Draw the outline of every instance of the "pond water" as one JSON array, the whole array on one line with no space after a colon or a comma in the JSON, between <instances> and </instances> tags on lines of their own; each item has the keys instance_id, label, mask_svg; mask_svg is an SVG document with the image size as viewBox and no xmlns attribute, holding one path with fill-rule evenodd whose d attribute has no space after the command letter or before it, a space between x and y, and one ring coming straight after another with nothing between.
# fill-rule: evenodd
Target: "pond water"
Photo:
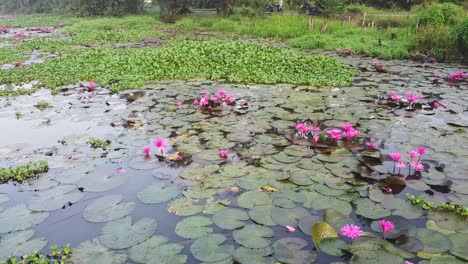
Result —
<instances>
[{"instance_id":1,"label":"pond water","mask_svg":"<svg viewBox=\"0 0 468 264\"><path fill-rule=\"evenodd\" d=\"M286 85L237 85L200 80L152 82L137 90L114 94L100 87L89 93L78 83L53 96L45 89L30 95L0 99L0 164L5 167L41 160L48 161L49 171L26 184L8 183L0 185L0 260L10 255L22 255L33 249L45 249L54 244L71 244L74 263L160 263L402 263L406 260L418 263L462 263L468 261L468 225L465 218L444 210L426 211L408 201L406 194L421 195L436 205L450 202L468 207L468 101L466 83L449 84L442 78L433 78L435 73L444 76L456 71L468 71L463 65L437 63L424 64L408 61L386 61L386 72L377 72L369 58L339 57L357 69L357 76L349 88L320 88ZM320 251L314 245L311 235L312 226L322 232L317 222L338 231L343 225L354 223L368 233L357 239L331 235L320 242ZM207 112L192 104L199 97L204 89L213 94L222 89L236 96L235 104L219 106ZM422 170L395 169L389 153L400 152L405 162L410 161L408 151L425 146L426 152L421 158ZM346 122L361 132L356 139L336 141L327 136L326 130L341 128ZM159 161L153 142L157 138L168 139L168 146L164 151L173 159L178 151L182 161ZM318 143L300 136L295 126L303 122L320 127ZM404 99L397 103L387 98L391 92L425 96L409 106ZM396 227L383 238L378 222L381 218L392 221ZM110 140L108 148L90 148L89 138ZM218 153L222 148L230 151L227 160L220 159ZM40 110L34 106L44 101L53 107ZM152 148L147 157L141 151L147 146ZM296 228L294 232L287 232L286 225Z\"/></svg>"}]
</instances>

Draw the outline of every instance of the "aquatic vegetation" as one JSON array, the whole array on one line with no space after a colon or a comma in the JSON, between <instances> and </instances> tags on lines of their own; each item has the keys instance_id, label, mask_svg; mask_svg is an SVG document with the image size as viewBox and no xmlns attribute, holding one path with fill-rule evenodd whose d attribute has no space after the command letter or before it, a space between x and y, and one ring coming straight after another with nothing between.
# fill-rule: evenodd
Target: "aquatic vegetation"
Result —
<instances>
[{"instance_id":1,"label":"aquatic vegetation","mask_svg":"<svg viewBox=\"0 0 468 264\"><path fill-rule=\"evenodd\" d=\"M40 110L43 110L54 107L50 104L51 103L44 101L40 101L42 102L39 102L34 106Z\"/></svg>"},{"instance_id":2,"label":"aquatic vegetation","mask_svg":"<svg viewBox=\"0 0 468 264\"><path fill-rule=\"evenodd\" d=\"M226 159L227 159L229 154L228 150L220 150L218 153L218 154L220 158L225 160Z\"/></svg>"},{"instance_id":3,"label":"aquatic vegetation","mask_svg":"<svg viewBox=\"0 0 468 264\"><path fill-rule=\"evenodd\" d=\"M32 162L28 164L24 165L20 165L10 168L0 168L0 183L5 183L11 181L22 182L37 177L40 173L44 173L48 171L49 167L48 166L48 162L44 161L39 161L37 162Z\"/></svg>"},{"instance_id":4,"label":"aquatic vegetation","mask_svg":"<svg viewBox=\"0 0 468 264\"><path fill-rule=\"evenodd\" d=\"M111 142L110 140L104 140L91 137L90 137L88 141L89 145L93 148L101 148L106 149L110 146Z\"/></svg>"},{"instance_id":5,"label":"aquatic vegetation","mask_svg":"<svg viewBox=\"0 0 468 264\"><path fill-rule=\"evenodd\" d=\"M395 225L390 221L388 221L384 219L379 222L381 228L383 232L383 236L385 239L386 234L395 228Z\"/></svg>"},{"instance_id":6,"label":"aquatic vegetation","mask_svg":"<svg viewBox=\"0 0 468 264\"><path fill-rule=\"evenodd\" d=\"M197 106L203 111L210 113L213 111L217 110L224 105L235 105L236 101L236 96L235 94L231 94L227 96L227 92L224 90L219 90L215 95L211 96L209 91L205 90L204 90L200 93L202 93L202 97L193 101L193 105Z\"/></svg>"},{"instance_id":7,"label":"aquatic vegetation","mask_svg":"<svg viewBox=\"0 0 468 264\"><path fill-rule=\"evenodd\" d=\"M142 149L142 153L146 156L149 156L151 151L150 147L145 147Z\"/></svg>"},{"instance_id":8,"label":"aquatic vegetation","mask_svg":"<svg viewBox=\"0 0 468 264\"><path fill-rule=\"evenodd\" d=\"M428 202L424 196L416 196L411 194L407 194L408 201L409 200L410 200L412 204L421 206L424 210L446 210L454 213L459 215L463 217L468 217L468 208L462 205L452 204L454 203L449 202L436 205L432 202Z\"/></svg>"},{"instance_id":9,"label":"aquatic vegetation","mask_svg":"<svg viewBox=\"0 0 468 264\"><path fill-rule=\"evenodd\" d=\"M154 142L153 141L155 147L159 150L160 154L160 155L164 156L164 150L168 145L167 140L163 138L157 138L159 139L155 139Z\"/></svg>"},{"instance_id":10,"label":"aquatic vegetation","mask_svg":"<svg viewBox=\"0 0 468 264\"><path fill-rule=\"evenodd\" d=\"M48 264L52 263L57 264L64 264L71 263L71 257L72 251L69 244L64 247L60 248L56 245L52 245L50 248L50 253L46 255L42 253L37 250L26 254L22 256L18 259L13 257L2 263L7 264Z\"/></svg>"}]
</instances>

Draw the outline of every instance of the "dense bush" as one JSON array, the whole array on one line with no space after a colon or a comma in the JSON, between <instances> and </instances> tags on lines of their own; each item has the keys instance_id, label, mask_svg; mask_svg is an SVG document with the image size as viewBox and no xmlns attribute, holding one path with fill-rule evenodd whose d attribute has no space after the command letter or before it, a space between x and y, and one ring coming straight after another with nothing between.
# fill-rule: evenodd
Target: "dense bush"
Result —
<instances>
[{"instance_id":1,"label":"dense bush","mask_svg":"<svg viewBox=\"0 0 468 264\"><path fill-rule=\"evenodd\" d=\"M459 18L463 16L464 11L461 7L451 3L445 3L441 4L436 4L421 10L418 14L416 19L419 21L419 25L451 25L456 23Z\"/></svg>"},{"instance_id":2,"label":"dense bush","mask_svg":"<svg viewBox=\"0 0 468 264\"><path fill-rule=\"evenodd\" d=\"M107 15L112 16L120 16L126 14L130 14L139 12L143 9L144 5L144 0L70 0L68 7L69 12L76 15L85 16Z\"/></svg>"},{"instance_id":3,"label":"dense bush","mask_svg":"<svg viewBox=\"0 0 468 264\"><path fill-rule=\"evenodd\" d=\"M446 60L456 58L460 55L457 45L456 39L450 27L446 26L440 26L428 25L420 28L416 34L411 38L410 45L410 50L417 52L421 52L437 58L440 60Z\"/></svg>"},{"instance_id":4,"label":"dense bush","mask_svg":"<svg viewBox=\"0 0 468 264\"><path fill-rule=\"evenodd\" d=\"M464 18L455 28L454 31L454 35L458 45L460 52L463 53L465 61L468 61L468 18Z\"/></svg>"}]
</instances>

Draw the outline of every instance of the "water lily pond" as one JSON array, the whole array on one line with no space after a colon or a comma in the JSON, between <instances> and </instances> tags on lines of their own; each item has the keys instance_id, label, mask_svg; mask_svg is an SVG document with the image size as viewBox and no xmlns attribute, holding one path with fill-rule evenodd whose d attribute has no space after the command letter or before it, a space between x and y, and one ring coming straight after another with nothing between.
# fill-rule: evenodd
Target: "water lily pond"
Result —
<instances>
[{"instance_id":1,"label":"water lily pond","mask_svg":"<svg viewBox=\"0 0 468 264\"><path fill-rule=\"evenodd\" d=\"M468 263L468 223L462 209L468 207L468 102L466 82L450 82L450 73L468 69L458 64L424 64L408 61L387 61L383 70L370 59L350 56L339 58L356 69L357 75L349 88L321 88L287 85L242 85L200 80L150 82L141 89L112 94L104 87L89 88L87 81L67 86L55 96L48 90L38 90L30 95L0 98L0 166L6 168L47 160L48 170L25 182L9 181L0 184L0 262L11 256L21 256L33 250L45 250L54 244L71 246L73 263L289 263L293 264L308 263ZM211 97L222 89L232 96L229 103L212 103ZM358 226L362 232L353 240L340 231L346 225ZM317 128L311 132L302 133L296 128L298 124ZM167 139L167 146L154 147L155 139ZM390 221L394 227L384 231L380 220ZM209 93L207 107L201 106L202 93ZM350 136L343 124L349 124L357 133ZM336 129L343 133L341 140L328 131ZM404 167L397 164L394 153L403 155L398 160ZM410 153L420 150L412 159Z\"/></svg>"}]
</instances>

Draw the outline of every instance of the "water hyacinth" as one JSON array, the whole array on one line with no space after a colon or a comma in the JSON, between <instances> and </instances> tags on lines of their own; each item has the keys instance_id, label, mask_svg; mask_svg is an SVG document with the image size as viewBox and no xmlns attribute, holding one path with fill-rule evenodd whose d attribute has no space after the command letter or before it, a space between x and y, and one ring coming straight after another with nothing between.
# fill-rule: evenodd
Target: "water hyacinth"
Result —
<instances>
[{"instance_id":1,"label":"water hyacinth","mask_svg":"<svg viewBox=\"0 0 468 264\"><path fill-rule=\"evenodd\" d=\"M354 239L361 236L363 232L359 226L351 224L343 226L340 230L342 235L347 237L351 239Z\"/></svg>"}]
</instances>

